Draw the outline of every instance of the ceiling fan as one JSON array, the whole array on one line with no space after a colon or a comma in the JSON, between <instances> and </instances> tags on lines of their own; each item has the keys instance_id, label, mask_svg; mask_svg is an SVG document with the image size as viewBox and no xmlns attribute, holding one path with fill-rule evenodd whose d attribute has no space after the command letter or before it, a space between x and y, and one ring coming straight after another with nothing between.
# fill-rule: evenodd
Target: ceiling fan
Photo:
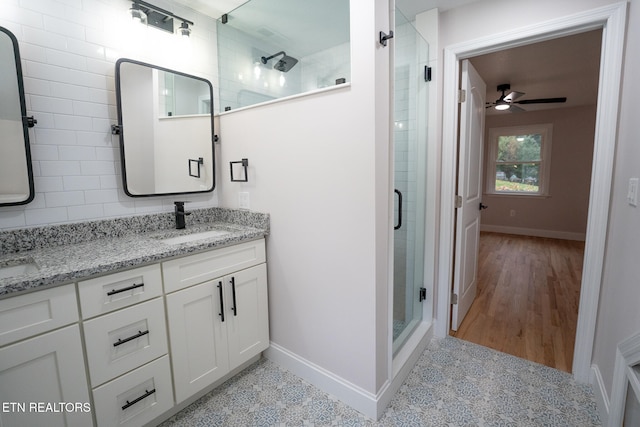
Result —
<instances>
[{"instance_id":1,"label":"ceiling fan","mask_svg":"<svg viewBox=\"0 0 640 427\"><path fill-rule=\"evenodd\" d=\"M567 99L566 97L550 98L530 99L517 101L515 100L526 94L522 92L513 91L507 94L504 93L510 90L510 84L502 84L497 86L497 91L502 92L502 95L494 102L487 102L487 108L493 107L497 110L508 110L511 112L523 112L527 110L513 104L532 104L555 103L564 103Z\"/></svg>"}]
</instances>

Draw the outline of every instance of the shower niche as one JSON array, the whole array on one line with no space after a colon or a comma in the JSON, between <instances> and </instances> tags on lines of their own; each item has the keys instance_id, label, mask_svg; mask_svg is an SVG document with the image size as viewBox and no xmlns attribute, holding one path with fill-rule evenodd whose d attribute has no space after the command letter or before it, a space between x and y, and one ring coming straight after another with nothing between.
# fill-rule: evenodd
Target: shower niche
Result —
<instances>
[{"instance_id":1,"label":"shower niche","mask_svg":"<svg viewBox=\"0 0 640 427\"><path fill-rule=\"evenodd\" d=\"M335 86L349 82L351 77L350 46L349 2L342 0L328 0L321 2L302 2L298 0L252 0L222 16L217 22L219 77L219 93L221 110L226 111Z\"/></svg>"}]
</instances>

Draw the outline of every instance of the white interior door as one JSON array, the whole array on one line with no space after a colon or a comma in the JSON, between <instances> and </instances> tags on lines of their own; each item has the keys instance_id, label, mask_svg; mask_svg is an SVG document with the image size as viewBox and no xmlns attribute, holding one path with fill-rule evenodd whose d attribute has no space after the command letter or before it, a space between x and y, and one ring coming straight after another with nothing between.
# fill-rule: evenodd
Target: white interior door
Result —
<instances>
[{"instance_id":1,"label":"white interior door","mask_svg":"<svg viewBox=\"0 0 640 427\"><path fill-rule=\"evenodd\" d=\"M457 198L455 256L451 329L457 330L468 311L476 295L477 277L477 262L480 226L480 207L482 199L482 184L483 145L486 87L484 82L468 60L463 60L462 65L462 88L465 100L461 103L460 120L459 164Z\"/></svg>"}]
</instances>

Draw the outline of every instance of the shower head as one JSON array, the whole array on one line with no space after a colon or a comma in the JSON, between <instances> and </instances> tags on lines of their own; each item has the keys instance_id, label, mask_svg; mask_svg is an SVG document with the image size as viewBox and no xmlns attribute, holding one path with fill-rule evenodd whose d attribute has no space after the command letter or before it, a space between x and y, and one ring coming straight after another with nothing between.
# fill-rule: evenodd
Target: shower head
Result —
<instances>
[{"instance_id":1,"label":"shower head","mask_svg":"<svg viewBox=\"0 0 640 427\"><path fill-rule=\"evenodd\" d=\"M287 72L297 64L298 60L292 57L287 55L283 50L277 53L268 57L261 57L261 62L266 65L268 61L276 56L283 55L281 59L275 64L273 68L282 72Z\"/></svg>"}]
</instances>

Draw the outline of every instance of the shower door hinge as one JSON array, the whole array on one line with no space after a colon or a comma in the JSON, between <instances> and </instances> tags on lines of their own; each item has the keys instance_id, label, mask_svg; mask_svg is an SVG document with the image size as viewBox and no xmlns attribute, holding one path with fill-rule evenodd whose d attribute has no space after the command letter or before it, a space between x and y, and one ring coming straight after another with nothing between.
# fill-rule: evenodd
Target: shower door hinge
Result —
<instances>
[{"instance_id":1,"label":"shower door hinge","mask_svg":"<svg viewBox=\"0 0 640 427\"><path fill-rule=\"evenodd\" d=\"M458 103L464 103L466 100L466 91L464 90L459 90L458 95Z\"/></svg>"},{"instance_id":2,"label":"shower door hinge","mask_svg":"<svg viewBox=\"0 0 640 427\"><path fill-rule=\"evenodd\" d=\"M427 297L426 294L426 288L422 287L419 290L419 302L425 301Z\"/></svg>"},{"instance_id":3,"label":"shower door hinge","mask_svg":"<svg viewBox=\"0 0 640 427\"><path fill-rule=\"evenodd\" d=\"M387 45L387 41L393 38L394 37L394 33L393 31L389 31L389 34L387 34L382 31L380 31L379 34L379 42L382 46L386 47Z\"/></svg>"},{"instance_id":4,"label":"shower door hinge","mask_svg":"<svg viewBox=\"0 0 640 427\"><path fill-rule=\"evenodd\" d=\"M432 68L428 66L425 66L424 69L424 78L425 82L430 82L432 79Z\"/></svg>"},{"instance_id":5,"label":"shower door hinge","mask_svg":"<svg viewBox=\"0 0 640 427\"><path fill-rule=\"evenodd\" d=\"M455 198L455 208L459 209L460 208L461 208L463 203L463 199L462 196L456 195Z\"/></svg>"},{"instance_id":6,"label":"shower door hinge","mask_svg":"<svg viewBox=\"0 0 640 427\"><path fill-rule=\"evenodd\" d=\"M457 305L458 303L458 295L456 293L452 293L451 296L451 304Z\"/></svg>"}]
</instances>

